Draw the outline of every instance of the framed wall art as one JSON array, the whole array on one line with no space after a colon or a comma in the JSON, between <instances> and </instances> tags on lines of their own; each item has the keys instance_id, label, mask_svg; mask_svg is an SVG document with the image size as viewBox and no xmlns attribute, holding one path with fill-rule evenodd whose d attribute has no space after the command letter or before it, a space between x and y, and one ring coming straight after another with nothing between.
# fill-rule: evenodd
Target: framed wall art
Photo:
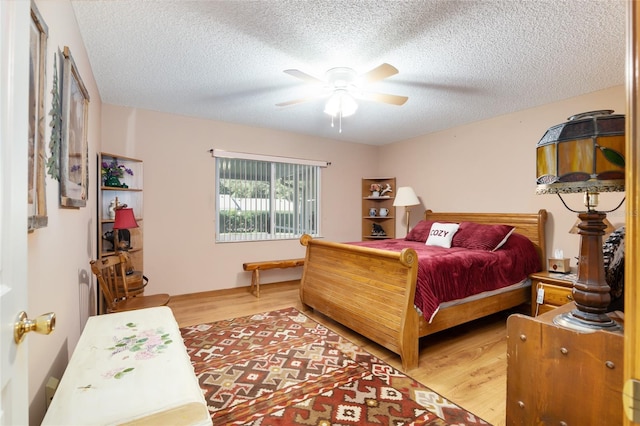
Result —
<instances>
[{"instance_id":1,"label":"framed wall art","mask_svg":"<svg viewBox=\"0 0 640 426\"><path fill-rule=\"evenodd\" d=\"M46 154L45 145L45 103L46 65L48 28L41 16L33 0L31 6L30 41L29 72L29 119L28 142L28 232L47 226L48 222L46 200L45 173Z\"/></svg>"},{"instance_id":2,"label":"framed wall art","mask_svg":"<svg viewBox=\"0 0 640 426\"><path fill-rule=\"evenodd\" d=\"M69 47L65 46L63 52L62 101L62 143L60 149L60 205L64 207L73 207L77 208L86 206L88 191L88 145L87 138L89 95L80 76L70 51Z\"/></svg>"}]
</instances>

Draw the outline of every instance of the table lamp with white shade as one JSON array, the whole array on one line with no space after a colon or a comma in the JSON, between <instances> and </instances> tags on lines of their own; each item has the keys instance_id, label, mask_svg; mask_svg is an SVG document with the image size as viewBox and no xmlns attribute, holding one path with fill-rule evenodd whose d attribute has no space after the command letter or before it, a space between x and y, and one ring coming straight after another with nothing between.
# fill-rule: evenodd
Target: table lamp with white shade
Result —
<instances>
[{"instance_id":1,"label":"table lamp with white shade","mask_svg":"<svg viewBox=\"0 0 640 426\"><path fill-rule=\"evenodd\" d=\"M421 204L412 187L406 187L400 187L397 189L396 196L393 203L393 206L399 207L405 207L407 227L406 232L408 235L410 224L410 207Z\"/></svg>"}]
</instances>

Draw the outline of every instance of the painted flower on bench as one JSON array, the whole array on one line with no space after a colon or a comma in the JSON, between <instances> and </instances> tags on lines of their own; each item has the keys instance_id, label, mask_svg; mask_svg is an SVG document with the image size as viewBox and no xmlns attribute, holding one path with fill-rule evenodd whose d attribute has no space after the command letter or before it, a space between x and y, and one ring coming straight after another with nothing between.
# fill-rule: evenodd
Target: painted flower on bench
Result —
<instances>
[{"instance_id":1,"label":"painted flower on bench","mask_svg":"<svg viewBox=\"0 0 640 426\"><path fill-rule=\"evenodd\" d=\"M126 367L128 368L120 368L111 370L103 374L103 376L107 379L113 378L118 379L124 378L126 374L131 372L136 368L130 367Z\"/></svg>"},{"instance_id":2,"label":"painted flower on bench","mask_svg":"<svg viewBox=\"0 0 640 426\"><path fill-rule=\"evenodd\" d=\"M157 356L167 349L169 344L173 342L170 333L165 333L162 328L150 329L139 332L136 327L136 323L129 323L123 328L136 332L124 337L114 337L115 345L107 348L111 353L112 357L119 356L121 360L127 360L133 355L135 360L141 361L151 359ZM134 366L133 367L119 368L106 372L103 376L106 378L112 378L120 379L126 374L134 370Z\"/></svg>"},{"instance_id":3,"label":"painted flower on bench","mask_svg":"<svg viewBox=\"0 0 640 426\"><path fill-rule=\"evenodd\" d=\"M146 330L138 333L120 338L115 338L116 344L108 349L112 351L112 357L122 352L125 358L131 355L131 353L135 354L135 359L150 359L163 352L172 341L169 333L165 333L162 328ZM135 325L130 326L135 327Z\"/></svg>"}]
</instances>

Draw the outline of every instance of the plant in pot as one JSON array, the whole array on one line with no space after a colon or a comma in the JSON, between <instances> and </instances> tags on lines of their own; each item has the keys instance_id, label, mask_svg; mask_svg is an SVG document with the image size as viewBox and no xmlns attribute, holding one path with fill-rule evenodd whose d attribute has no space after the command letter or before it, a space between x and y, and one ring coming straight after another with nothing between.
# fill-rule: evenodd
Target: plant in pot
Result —
<instances>
[{"instance_id":1,"label":"plant in pot","mask_svg":"<svg viewBox=\"0 0 640 426\"><path fill-rule=\"evenodd\" d=\"M120 179L124 177L125 173L129 175L133 176L133 171L125 166L118 163L117 159L113 159L111 162L103 161L101 165L101 174L102 182L103 186L114 187L121 187L126 188L128 185L121 183Z\"/></svg>"}]
</instances>

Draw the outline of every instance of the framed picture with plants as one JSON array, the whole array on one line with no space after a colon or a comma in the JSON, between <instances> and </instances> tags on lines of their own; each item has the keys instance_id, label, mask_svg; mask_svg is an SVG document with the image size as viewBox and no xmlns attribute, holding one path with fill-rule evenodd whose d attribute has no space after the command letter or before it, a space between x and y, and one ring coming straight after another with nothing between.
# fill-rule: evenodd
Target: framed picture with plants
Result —
<instances>
[{"instance_id":1,"label":"framed picture with plants","mask_svg":"<svg viewBox=\"0 0 640 426\"><path fill-rule=\"evenodd\" d=\"M30 38L29 71L29 117L28 140L28 230L30 231L47 226L48 221L46 201L45 172L46 154L44 137L45 133L45 106L44 102L45 96L46 66L48 28L33 1L31 7Z\"/></svg>"},{"instance_id":2,"label":"framed picture with plants","mask_svg":"<svg viewBox=\"0 0 640 426\"><path fill-rule=\"evenodd\" d=\"M85 207L88 195L88 145L87 138L89 95L80 76L70 51L69 47L65 46L63 51L62 102L62 143L60 149L60 205L64 207Z\"/></svg>"}]
</instances>

